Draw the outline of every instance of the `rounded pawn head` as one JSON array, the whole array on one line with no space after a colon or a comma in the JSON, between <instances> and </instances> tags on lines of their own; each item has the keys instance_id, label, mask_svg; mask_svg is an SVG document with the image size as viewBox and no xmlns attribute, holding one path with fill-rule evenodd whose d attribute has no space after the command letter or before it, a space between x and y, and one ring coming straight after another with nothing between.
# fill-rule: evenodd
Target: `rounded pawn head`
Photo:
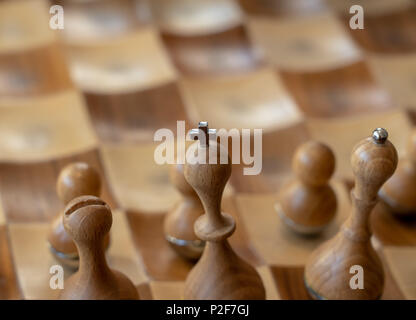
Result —
<instances>
[{"instance_id":1,"label":"rounded pawn head","mask_svg":"<svg viewBox=\"0 0 416 320\"><path fill-rule=\"evenodd\" d=\"M66 204L74 198L84 195L90 195L99 196L101 189L101 181L100 176L95 169L86 163L81 162L77 162L68 165L62 169L58 178L56 187L58 195L62 202Z\"/></svg>"},{"instance_id":2,"label":"rounded pawn head","mask_svg":"<svg viewBox=\"0 0 416 320\"><path fill-rule=\"evenodd\" d=\"M169 172L170 178L171 183L179 190L182 195L187 196L196 196L196 193L186 180L184 176L184 165L182 164L174 164L176 165L172 165Z\"/></svg>"},{"instance_id":3,"label":"rounded pawn head","mask_svg":"<svg viewBox=\"0 0 416 320\"><path fill-rule=\"evenodd\" d=\"M309 185L315 186L319 186L327 184L335 169L335 157L331 149L325 144L315 141L309 141L298 147L295 153L292 163L293 170L300 180Z\"/></svg>"},{"instance_id":4,"label":"rounded pawn head","mask_svg":"<svg viewBox=\"0 0 416 320\"><path fill-rule=\"evenodd\" d=\"M356 194L359 198L375 199L377 193L380 188L393 174L397 166L398 160L397 152L393 144L388 139L388 134L386 130L382 128L378 128L373 131L372 136L361 141L354 147L351 159L351 164L355 178L355 188L358 194Z\"/></svg>"},{"instance_id":5,"label":"rounded pawn head","mask_svg":"<svg viewBox=\"0 0 416 320\"><path fill-rule=\"evenodd\" d=\"M64 210L63 222L65 230L70 234L76 243L89 243L95 241L102 241L105 235L109 233L112 223L112 215L111 210L105 202L99 198L94 196L81 196L70 201L67 205Z\"/></svg>"}]
</instances>

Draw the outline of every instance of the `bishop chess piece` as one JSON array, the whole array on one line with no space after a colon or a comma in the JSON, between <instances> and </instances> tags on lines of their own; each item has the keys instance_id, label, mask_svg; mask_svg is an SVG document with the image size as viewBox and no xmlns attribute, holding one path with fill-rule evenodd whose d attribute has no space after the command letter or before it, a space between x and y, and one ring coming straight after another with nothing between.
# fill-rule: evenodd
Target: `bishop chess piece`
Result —
<instances>
[{"instance_id":1,"label":"bishop chess piece","mask_svg":"<svg viewBox=\"0 0 416 320\"><path fill-rule=\"evenodd\" d=\"M71 200L79 196L88 195L99 196L101 189L101 181L100 176L96 170L86 163L80 162L75 162L63 168L57 180L56 188L58 196L64 205L68 204ZM62 212L60 212L52 222L48 237L50 251L59 262L71 268L78 268L79 256L75 244L64 228L62 220ZM105 242L107 248L109 245L109 236L107 236Z\"/></svg>"},{"instance_id":2,"label":"bishop chess piece","mask_svg":"<svg viewBox=\"0 0 416 320\"><path fill-rule=\"evenodd\" d=\"M99 198L92 196L81 196L69 202L64 211L63 218L63 222L65 229L74 241L79 252L80 260L78 271L68 278L65 283L65 287L60 295L60 299L79 300L92 300L137 299L139 298L137 290L131 281L123 274L117 271L110 269L105 258L105 239L109 232L112 224L112 214L110 209L106 203Z\"/></svg>"},{"instance_id":3,"label":"bishop chess piece","mask_svg":"<svg viewBox=\"0 0 416 320\"><path fill-rule=\"evenodd\" d=\"M388 208L391 213L399 217L409 217L416 218L416 130L414 130L409 138L407 149L407 156L399 161L398 167L395 173L383 186L379 193L379 195L383 202Z\"/></svg>"},{"instance_id":4,"label":"bishop chess piece","mask_svg":"<svg viewBox=\"0 0 416 320\"><path fill-rule=\"evenodd\" d=\"M353 300L379 299L383 293L384 283L384 273L382 264L370 241L371 235L369 224L369 216L377 201L377 194L380 188L394 172L398 162L396 148L387 140L388 136L386 129L379 128L374 131L372 136L361 141L354 148L351 159L351 163L355 179L355 188L351 191L352 205L352 213L335 236L317 248L311 255L305 267L305 284L311 296L317 299L342 299ZM362 287L358 288L351 285L351 279L354 273L349 272L355 268L362 269Z\"/></svg>"},{"instance_id":5,"label":"bishop chess piece","mask_svg":"<svg viewBox=\"0 0 416 320\"><path fill-rule=\"evenodd\" d=\"M337 199L334 190L328 183L335 169L335 157L331 149L324 144L314 141L310 141L300 146L296 151L293 160L292 167L297 177L283 187L279 194L276 209L281 219L289 228L298 233L303 234L317 234L330 224L335 215L337 207Z\"/></svg>"},{"instance_id":6,"label":"bishop chess piece","mask_svg":"<svg viewBox=\"0 0 416 320\"><path fill-rule=\"evenodd\" d=\"M208 123L201 123L197 134L199 141L190 146L187 153L187 161L184 172L187 181L197 193L203 205L205 214L198 218L194 227L195 234L207 243L200 259L188 275L185 283L184 298L188 300L223 299L237 300L246 299L265 299L265 290L261 278L255 269L236 254L227 240L233 233L236 227L233 217L226 213L221 212L221 201L225 186L231 174L231 165L227 150L219 144L214 141L215 132L208 130Z\"/></svg>"},{"instance_id":7,"label":"bishop chess piece","mask_svg":"<svg viewBox=\"0 0 416 320\"><path fill-rule=\"evenodd\" d=\"M203 251L205 243L196 237L193 226L197 218L198 218L205 212L198 196L185 179L184 174L184 165L178 164L171 167L170 174L171 181L182 195L182 199L178 202L172 210L167 213L164 222L164 230L165 238L173 249L181 256L188 259L193 260L199 259Z\"/></svg>"}]
</instances>

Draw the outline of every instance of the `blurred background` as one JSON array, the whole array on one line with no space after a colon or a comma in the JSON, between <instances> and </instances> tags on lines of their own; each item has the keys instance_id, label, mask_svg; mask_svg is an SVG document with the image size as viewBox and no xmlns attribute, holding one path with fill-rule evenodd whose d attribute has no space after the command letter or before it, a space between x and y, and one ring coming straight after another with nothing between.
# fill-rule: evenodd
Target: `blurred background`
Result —
<instances>
[{"instance_id":1,"label":"blurred background","mask_svg":"<svg viewBox=\"0 0 416 320\"><path fill-rule=\"evenodd\" d=\"M255 246L261 254L273 244L262 235L275 235L273 196L286 179L292 177L291 164L293 153L300 144L312 139L319 140L330 146L336 157L335 179L351 187L350 153L355 143L370 134L375 127L385 127L401 158L405 156L407 141L415 123L416 97L416 0L89 0L0 0L0 241L5 263L0 272L7 280L3 286L3 297L20 297L11 279L17 278L25 298L49 297L49 291L41 291L43 278L32 280L31 273L41 274L50 254L44 250L45 234L50 221L63 206L55 191L56 178L63 166L75 161L87 162L97 169L105 179L102 197L115 209L126 212L128 223L120 224L133 232L133 241L148 272L156 280L182 281L190 266L174 257L164 242L161 230L163 215L181 197L170 182L168 168L156 165L153 158L155 131L161 128L176 130L177 120L185 120L187 129L196 128L199 121L208 121L211 128L263 129L263 170L259 176L243 176L242 165L234 165L227 193L259 196L237 200L242 212L251 208L262 218L249 220L248 236L242 231L235 239L245 253L244 239L257 236ZM383 212L377 215L375 231L382 245L412 246L416 244L414 224L402 224ZM300 264L313 245L290 237L276 240L288 245L281 261L277 253L266 262ZM351 5L361 5L364 11L364 29L351 30ZM409 282L411 264L392 265L401 286ZM386 256L389 261L414 261L408 257L415 252L391 251ZM52 30L49 23L60 23L54 17L59 11L49 11L54 4L63 7L63 29ZM145 278L127 272L138 284ZM115 250L126 246L127 240L119 240ZM133 255L127 252L123 257L127 260ZM416 297L412 289L405 294ZM347 188L342 194L348 199Z\"/></svg>"}]
</instances>

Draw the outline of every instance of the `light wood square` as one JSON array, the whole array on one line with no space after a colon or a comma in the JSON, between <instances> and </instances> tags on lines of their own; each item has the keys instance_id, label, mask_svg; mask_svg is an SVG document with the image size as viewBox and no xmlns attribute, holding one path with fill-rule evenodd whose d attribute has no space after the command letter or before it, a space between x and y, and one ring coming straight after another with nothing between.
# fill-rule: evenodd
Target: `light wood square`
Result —
<instances>
[{"instance_id":1,"label":"light wood square","mask_svg":"<svg viewBox=\"0 0 416 320\"><path fill-rule=\"evenodd\" d=\"M336 170L335 174L344 178L352 178L352 171L350 163L350 159L353 148L359 141L372 135L372 131L379 127L385 128L389 134L389 139L397 149L399 156L404 154L407 141L411 131L412 125L407 115L404 111L395 111L369 115L339 119L309 119L307 125L313 139L316 139L329 145L335 154L336 160Z\"/></svg>"},{"instance_id":2,"label":"light wood square","mask_svg":"<svg viewBox=\"0 0 416 320\"><path fill-rule=\"evenodd\" d=\"M202 119L209 121L211 127L229 129L235 128L240 129L249 129L262 128L265 132L289 126L299 122L303 118L295 103L284 87L278 74L269 69L261 69L256 71L237 75L222 76L201 78L184 78L181 83L181 87L189 114L192 121L196 122Z\"/></svg>"},{"instance_id":3,"label":"light wood square","mask_svg":"<svg viewBox=\"0 0 416 320\"><path fill-rule=\"evenodd\" d=\"M54 31L49 26L49 22L52 15L49 15L49 2L45 0L32 1L34 0L19 0L21 1L10 0L0 2L0 53L12 52L17 50L21 51L43 46L55 41L56 37Z\"/></svg>"},{"instance_id":4,"label":"light wood square","mask_svg":"<svg viewBox=\"0 0 416 320\"><path fill-rule=\"evenodd\" d=\"M369 66L376 79L392 96L399 105L408 108L416 109L416 54L399 54L395 55L371 55L368 59Z\"/></svg>"},{"instance_id":5,"label":"light wood square","mask_svg":"<svg viewBox=\"0 0 416 320\"><path fill-rule=\"evenodd\" d=\"M416 249L413 247L387 247L383 249L383 254L393 276L400 289L406 298L409 299L416 300L416 272L415 274L416 266Z\"/></svg>"},{"instance_id":6,"label":"light wood square","mask_svg":"<svg viewBox=\"0 0 416 320\"><path fill-rule=\"evenodd\" d=\"M344 26L336 19L338 18L330 13L321 13L323 14L296 17L282 18L256 17L249 20L249 30L254 43L258 46L268 61L278 68L291 71L319 71L337 68L354 63L360 59L362 55L360 51L346 31Z\"/></svg>"},{"instance_id":7,"label":"light wood square","mask_svg":"<svg viewBox=\"0 0 416 320\"><path fill-rule=\"evenodd\" d=\"M213 33L220 32L242 23L243 15L240 8L235 0L181 0L177 1L165 0L155 0L151 2L156 22L161 30L168 33L185 36L203 35Z\"/></svg>"},{"instance_id":8,"label":"light wood square","mask_svg":"<svg viewBox=\"0 0 416 320\"><path fill-rule=\"evenodd\" d=\"M144 212L159 212L168 210L179 198L179 194L169 182L169 165L158 165L154 159L154 153L157 143L150 143L139 145L123 145L111 146L107 145L102 148L102 159L108 175L109 180L114 192L115 196L122 207L129 209L135 209Z\"/></svg>"},{"instance_id":9,"label":"light wood square","mask_svg":"<svg viewBox=\"0 0 416 320\"><path fill-rule=\"evenodd\" d=\"M137 90L142 90L164 84L174 80L176 76L175 72L169 61L158 36L155 30L151 28L143 28L139 30L98 44L71 47L69 51L71 74L76 84L85 91L102 93L104 94L130 92Z\"/></svg>"},{"instance_id":10,"label":"light wood square","mask_svg":"<svg viewBox=\"0 0 416 320\"><path fill-rule=\"evenodd\" d=\"M85 109L83 97L76 91L70 90L54 94L29 98L0 99L0 160L15 161L37 161L50 159L88 150L96 146L96 138L89 121L88 115Z\"/></svg>"},{"instance_id":11,"label":"light wood square","mask_svg":"<svg viewBox=\"0 0 416 320\"><path fill-rule=\"evenodd\" d=\"M298 265L304 265L309 255L319 244L335 235L341 225L350 213L350 208L349 195L344 185L339 182L333 182L333 186L337 196L338 206L336 217L330 226L321 234L316 237L307 237L296 234L283 223L276 212L275 207L277 200L277 193L261 194L241 194L237 196L237 203L239 211L250 240L256 250L265 261L267 265L293 266Z\"/></svg>"}]
</instances>

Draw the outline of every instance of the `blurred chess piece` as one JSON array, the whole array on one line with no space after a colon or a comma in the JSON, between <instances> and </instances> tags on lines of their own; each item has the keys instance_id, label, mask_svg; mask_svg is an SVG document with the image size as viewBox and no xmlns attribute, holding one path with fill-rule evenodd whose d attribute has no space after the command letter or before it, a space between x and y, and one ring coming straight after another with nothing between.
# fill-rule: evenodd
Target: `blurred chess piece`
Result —
<instances>
[{"instance_id":1,"label":"blurred chess piece","mask_svg":"<svg viewBox=\"0 0 416 320\"><path fill-rule=\"evenodd\" d=\"M205 243L196 236L194 230L194 222L205 212L198 196L185 179L184 174L184 165L180 164L171 166L170 177L172 183L181 194L182 198L166 216L164 222L164 230L165 238L173 249L180 255L188 259L194 260L199 259L204 249Z\"/></svg>"},{"instance_id":2,"label":"blurred chess piece","mask_svg":"<svg viewBox=\"0 0 416 320\"><path fill-rule=\"evenodd\" d=\"M416 130L413 130L408 142L407 149L407 156L399 161L398 167L395 173L383 186L379 193L380 198L388 208L390 212L397 216L404 217L416 217Z\"/></svg>"},{"instance_id":3,"label":"blurred chess piece","mask_svg":"<svg viewBox=\"0 0 416 320\"><path fill-rule=\"evenodd\" d=\"M337 207L337 199L333 188L329 185L329 181L335 169L335 157L332 151L329 147L322 143L314 141L310 141L298 147L293 159L292 166L296 176L292 181L283 187L278 197L279 201L276 205L276 209L283 222L291 229L296 232L303 234L316 234L322 231L334 219Z\"/></svg>"},{"instance_id":4,"label":"blurred chess piece","mask_svg":"<svg viewBox=\"0 0 416 320\"><path fill-rule=\"evenodd\" d=\"M97 171L92 167L86 163L80 162L76 162L68 165L62 169L58 178L56 186L58 196L65 206L73 199L80 196L87 195L99 196L101 189L101 178ZM76 246L71 237L66 231L63 225L62 216L62 212L59 212L52 222L48 237L49 249L56 259L64 265L73 268L77 268L79 263L79 257ZM109 245L109 234L105 239L105 243L106 249Z\"/></svg>"},{"instance_id":5,"label":"blurred chess piece","mask_svg":"<svg viewBox=\"0 0 416 320\"><path fill-rule=\"evenodd\" d=\"M380 298L384 288L384 272L382 263L371 243L371 232L369 222L369 217L378 200L377 194L381 187L392 175L396 168L398 159L395 147L387 139L388 135L385 129L379 128L374 131L372 136L361 141L354 147L351 159L351 163L355 179L355 186L351 192L352 204L352 213L342 226L340 231L331 239L325 242L312 252L305 266L305 284L311 296L316 299L352 299L363 300ZM355 288L351 287L352 268L362 269L362 288Z\"/></svg>"}]
</instances>

